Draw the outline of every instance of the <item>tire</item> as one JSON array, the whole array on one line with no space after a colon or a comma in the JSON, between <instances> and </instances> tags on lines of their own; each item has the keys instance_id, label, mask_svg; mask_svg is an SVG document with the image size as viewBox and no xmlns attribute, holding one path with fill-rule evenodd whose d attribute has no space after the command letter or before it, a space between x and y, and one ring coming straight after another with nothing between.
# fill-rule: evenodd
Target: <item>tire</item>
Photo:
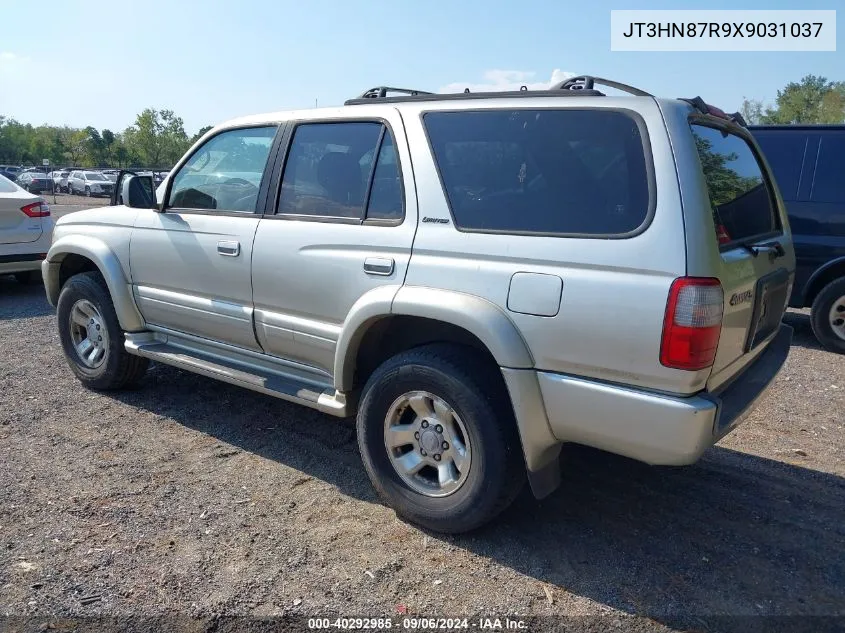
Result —
<instances>
[{"instance_id":1,"label":"tire","mask_svg":"<svg viewBox=\"0 0 845 633\"><path fill-rule=\"evenodd\" d=\"M13 274L18 283L25 285L35 285L41 283L42 279L40 271L21 271Z\"/></svg>"},{"instance_id":2,"label":"tire","mask_svg":"<svg viewBox=\"0 0 845 633\"><path fill-rule=\"evenodd\" d=\"M90 197L92 196L91 191L89 186L86 186L84 190L85 195L86 197Z\"/></svg>"},{"instance_id":3,"label":"tire","mask_svg":"<svg viewBox=\"0 0 845 633\"><path fill-rule=\"evenodd\" d=\"M402 517L425 528L446 533L460 533L472 530L488 522L510 505L524 484L526 473L512 408L500 371L471 349L455 345L431 344L397 354L377 368L365 385L357 417L357 436L364 466L379 496ZM457 468L458 463L446 452L431 454L431 447L438 451L436 438L445 439L442 447L455 452L460 443L457 438L464 435L464 445L469 449L461 462L465 465L455 489L438 496L416 489L423 485L420 481L408 482L408 475L400 475L394 464L398 452L408 450L401 457L417 451L415 458L431 463L413 477L437 475L432 459L439 455L438 467ZM454 416L437 415L425 429L414 405L409 405L399 417L400 425L412 420L410 427L426 434L417 436L413 444L391 451L386 446L387 419L398 402L413 392L422 392L439 399L440 411L446 405ZM457 436L435 422L440 419L450 419L452 428L460 428ZM418 406L433 412L436 408L434 400L422 396L425 406L418 402ZM431 435L434 429L444 429L443 435ZM423 452L424 441L430 450Z\"/></svg>"},{"instance_id":4,"label":"tire","mask_svg":"<svg viewBox=\"0 0 845 633\"><path fill-rule=\"evenodd\" d=\"M57 305L58 329L65 357L72 371L86 387L98 390L116 390L135 384L144 376L149 364L148 359L129 354L124 347L124 334L119 324L112 300L105 282L99 272L84 272L71 277L62 288ZM71 325L72 313L77 305L94 307L96 313L92 320L97 322L96 335L101 336L105 332L103 357L93 366L86 364L75 347L74 339L80 327Z\"/></svg>"},{"instance_id":5,"label":"tire","mask_svg":"<svg viewBox=\"0 0 845 633\"><path fill-rule=\"evenodd\" d=\"M845 277L834 280L826 285L819 293L813 302L811 310L811 323L813 332L820 343L827 349L831 351L845 354Z\"/></svg>"}]
</instances>

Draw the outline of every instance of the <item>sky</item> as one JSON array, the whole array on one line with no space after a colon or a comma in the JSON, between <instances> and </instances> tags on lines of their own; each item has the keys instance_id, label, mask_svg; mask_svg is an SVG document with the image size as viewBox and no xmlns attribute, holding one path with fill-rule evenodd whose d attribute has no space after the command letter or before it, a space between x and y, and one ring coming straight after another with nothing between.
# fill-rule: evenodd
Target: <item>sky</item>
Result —
<instances>
[{"instance_id":1,"label":"sky","mask_svg":"<svg viewBox=\"0 0 845 633\"><path fill-rule=\"evenodd\" d=\"M700 97L728 111L738 110L744 97L773 102L780 87L809 73L845 81L845 2L806 0L663 0L391 0L195 0L84 2L73 9L54 0L32 3L4 0L0 15L0 113L25 123L86 126L123 131L143 108L170 109L183 118L188 133L240 115L312 106L339 105L376 84L435 91L544 87L570 73L595 75L622 81L663 97ZM838 9L837 51L812 53L610 52L610 9L729 9Z\"/></svg>"}]
</instances>

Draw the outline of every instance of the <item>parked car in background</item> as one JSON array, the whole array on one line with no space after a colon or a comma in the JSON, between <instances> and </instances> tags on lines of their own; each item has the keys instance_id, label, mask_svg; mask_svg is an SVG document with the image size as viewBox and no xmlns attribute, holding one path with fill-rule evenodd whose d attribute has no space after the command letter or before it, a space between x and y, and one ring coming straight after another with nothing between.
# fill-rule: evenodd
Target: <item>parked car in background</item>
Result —
<instances>
[{"instance_id":1,"label":"parked car in background","mask_svg":"<svg viewBox=\"0 0 845 633\"><path fill-rule=\"evenodd\" d=\"M55 191L61 193L68 192L68 182L70 171L54 171L49 174L54 186Z\"/></svg>"},{"instance_id":2,"label":"parked car in background","mask_svg":"<svg viewBox=\"0 0 845 633\"><path fill-rule=\"evenodd\" d=\"M52 191L52 181L47 174L43 172L26 170L18 175L16 182L22 188L31 193L39 193Z\"/></svg>"},{"instance_id":3,"label":"parked car in background","mask_svg":"<svg viewBox=\"0 0 845 633\"><path fill-rule=\"evenodd\" d=\"M757 145L740 121L698 99L659 99L626 85L580 76L546 90L444 95L376 88L341 108L273 113L234 120L214 128L174 168L160 199L153 195L153 179L137 176L116 185L131 213L96 208L62 216L43 270L48 300L57 307L58 336L69 367L85 386L117 390L140 380L151 359L343 417L357 415L358 444L375 490L401 515L434 531L464 532L491 520L513 501L527 478L539 498L559 485L561 444L577 442L653 464L688 465L745 419L787 359L793 330L782 322L795 265L788 219ZM632 96L606 96L594 87L603 83Z\"/></svg>"},{"instance_id":4,"label":"parked car in background","mask_svg":"<svg viewBox=\"0 0 845 633\"><path fill-rule=\"evenodd\" d=\"M75 171L71 172L68 182L70 193L92 197L101 196L110 196L112 192L114 184L100 172L87 171Z\"/></svg>"},{"instance_id":5,"label":"parked car in background","mask_svg":"<svg viewBox=\"0 0 845 633\"><path fill-rule=\"evenodd\" d=\"M798 308L811 307L811 322L814 333L820 343L830 350L845 353L845 125L818 126L789 125L785 126L754 126L750 128L774 172L779 190L786 204L793 233L797 263L796 276L790 299L790 306Z\"/></svg>"},{"instance_id":6,"label":"parked car in background","mask_svg":"<svg viewBox=\"0 0 845 633\"><path fill-rule=\"evenodd\" d=\"M33 283L41 280L41 263L48 251L52 237L53 225L49 207L42 197L29 193L4 176L0 176L0 274L14 274L21 283Z\"/></svg>"},{"instance_id":7,"label":"parked car in background","mask_svg":"<svg viewBox=\"0 0 845 633\"><path fill-rule=\"evenodd\" d=\"M0 175L1 175L14 182L21 170L19 166L0 166Z\"/></svg>"}]
</instances>

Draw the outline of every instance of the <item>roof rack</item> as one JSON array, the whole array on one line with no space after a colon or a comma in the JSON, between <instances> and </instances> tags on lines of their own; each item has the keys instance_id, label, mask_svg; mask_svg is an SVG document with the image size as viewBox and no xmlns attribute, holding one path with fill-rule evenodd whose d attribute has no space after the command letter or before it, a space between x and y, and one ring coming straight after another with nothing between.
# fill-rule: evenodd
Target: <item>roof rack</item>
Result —
<instances>
[{"instance_id":1,"label":"roof rack","mask_svg":"<svg viewBox=\"0 0 845 633\"><path fill-rule=\"evenodd\" d=\"M548 89L536 90L529 90L527 86L521 86L520 90L512 91L488 92L471 93L467 87L462 93L439 94L421 90L396 88L387 86L377 86L366 91L358 97L346 101L344 105L356 105L368 103L373 99L387 100L390 102L469 99L483 99L520 96L524 97L595 96L606 96L600 91L595 89L595 85L602 85L628 93L635 96L654 97L649 93L626 84L594 76L583 75L570 78L555 84ZM401 96L394 96L389 93L396 93Z\"/></svg>"},{"instance_id":2,"label":"roof rack","mask_svg":"<svg viewBox=\"0 0 845 633\"><path fill-rule=\"evenodd\" d=\"M425 95L432 95L433 93L426 91L391 87L387 86L377 86L366 91L359 96L358 99L383 98L387 97L389 93L398 93L410 96Z\"/></svg>"},{"instance_id":3,"label":"roof rack","mask_svg":"<svg viewBox=\"0 0 845 633\"><path fill-rule=\"evenodd\" d=\"M583 75L569 78L550 86L550 90L593 90L596 84L616 89L636 96L653 97L653 95L649 93L629 85L619 82L589 75Z\"/></svg>"}]
</instances>

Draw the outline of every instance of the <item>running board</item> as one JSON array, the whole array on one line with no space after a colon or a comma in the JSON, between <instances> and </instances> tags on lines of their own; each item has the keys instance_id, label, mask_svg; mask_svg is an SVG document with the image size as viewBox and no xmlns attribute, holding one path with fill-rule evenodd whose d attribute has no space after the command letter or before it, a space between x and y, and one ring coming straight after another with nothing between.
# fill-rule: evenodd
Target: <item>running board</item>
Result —
<instances>
[{"instance_id":1,"label":"running board","mask_svg":"<svg viewBox=\"0 0 845 633\"><path fill-rule=\"evenodd\" d=\"M347 417L349 413L345 395L329 387L321 390L318 385L283 373L269 370L207 355L198 350L191 350L162 341L147 334L135 335L127 334L125 345L127 352L188 371L319 410L325 413L339 417Z\"/></svg>"}]
</instances>

